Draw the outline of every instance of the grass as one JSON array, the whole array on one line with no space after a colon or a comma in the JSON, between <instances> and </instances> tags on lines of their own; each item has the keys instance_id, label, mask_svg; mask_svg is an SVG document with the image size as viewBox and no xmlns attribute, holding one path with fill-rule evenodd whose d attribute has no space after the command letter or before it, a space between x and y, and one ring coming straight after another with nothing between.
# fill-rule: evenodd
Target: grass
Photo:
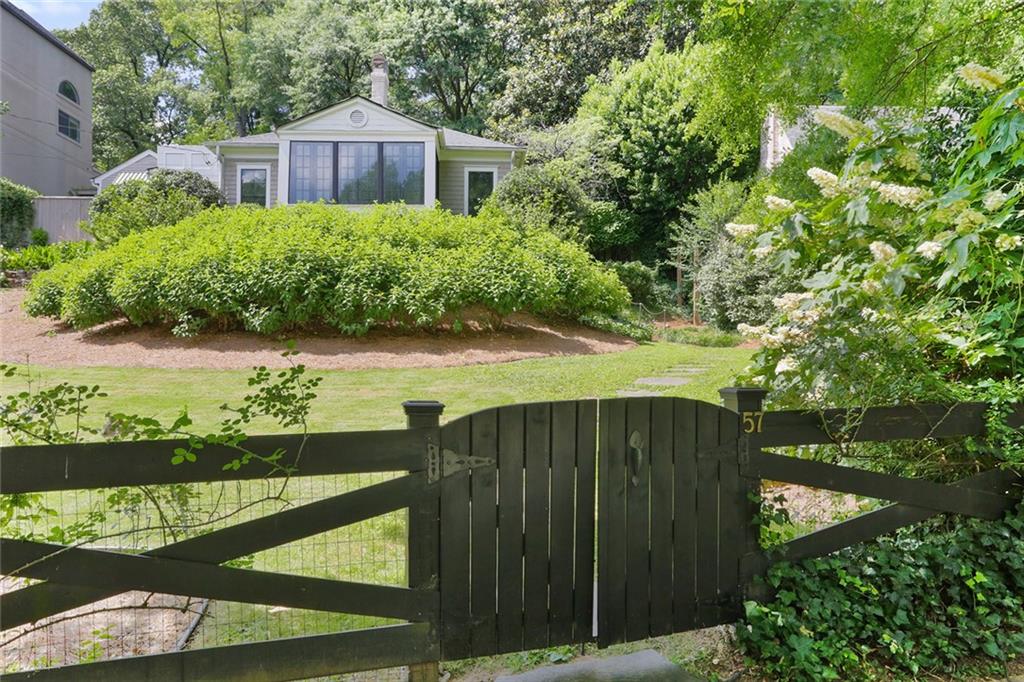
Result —
<instances>
[{"instance_id":1,"label":"grass","mask_svg":"<svg viewBox=\"0 0 1024 682\"><path fill-rule=\"evenodd\" d=\"M750 359L751 350L700 347L671 343L653 343L615 354L527 360L512 363L445 368L309 372L323 378L309 420L311 431L332 431L395 428L405 425L401 402L408 399L435 399L446 403L445 420L496 405L523 402L615 396L617 390L630 387L637 378L658 375L679 365L705 369L685 385L670 387L663 394L719 402L718 389L729 385ZM238 403L247 390L248 370L166 369L100 367L64 368L33 366L27 369L36 387L62 382L100 386L109 395L90 404L91 420L99 427L106 412L123 412L155 417L166 423L172 421L182 407L189 409L197 432L215 428L222 417L221 403ZM262 570L388 584L403 584L405 565L405 514L393 513L246 557L246 565ZM349 629L377 624L380 619L312 611L286 610L214 601L191 643L196 647ZM189 513L219 515L245 501L266 496L266 481L190 485L196 495ZM388 473L292 479L284 497L287 505L301 504L383 480ZM91 509L106 508L104 491L78 491L64 494L53 505L61 509L61 525L83 518ZM221 525L238 522L280 509L280 502L263 503ZM24 390L24 375L5 379L0 394ZM148 536L133 539L145 546L161 544L168 539ZM272 432L273 423L254 423L250 434ZM108 522L119 528L127 522L125 514L112 513ZM542 662L522 653L524 667ZM134 514L134 522L154 512L141 509Z\"/></svg>"},{"instance_id":2,"label":"grass","mask_svg":"<svg viewBox=\"0 0 1024 682\"><path fill-rule=\"evenodd\" d=\"M697 347L671 343L652 343L614 354L536 359L508 363L447 368L379 369L352 371L309 371L323 378L309 421L312 431L337 431L403 427L402 401L409 399L435 399L446 404L444 419L450 419L488 407L511 403L592 397L614 397L618 389L628 388L637 378L657 375L678 364L708 368L692 377L692 383L667 389L664 395L694 398L719 403L718 389L732 384L732 379L750 361L750 349ZM72 384L99 385L110 396L96 400L90 410L95 416L117 410L171 421L179 409L187 407L199 430L217 425L221 417L219 406L225 402L237 402L245 393L249 370L168 369L96 367L59 368L31 366L32 379L48 386L63 380ZM23 389L24 379L6 379L1 392L10 393ZM271 432L272 423L261 423L252 432Z\"/></svg>"}]
</instances>

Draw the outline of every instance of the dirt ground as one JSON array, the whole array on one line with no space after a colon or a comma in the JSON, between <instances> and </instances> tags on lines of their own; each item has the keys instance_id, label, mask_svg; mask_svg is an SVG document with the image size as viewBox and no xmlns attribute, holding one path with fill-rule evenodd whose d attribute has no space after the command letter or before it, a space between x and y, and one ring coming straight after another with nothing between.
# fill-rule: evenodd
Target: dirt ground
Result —
<instances>
[{"instance_id":1,"label":"dirt ground","mask_svg":"<svg viewBox=\"0 0 1024 682\"><path fill-rule=\"evenodd\" d=\"M190 339L176 338L166 328L138 328L126 322L114 322L86 331L76 331L54 320L28 317L20 306L26 292L22 289L0 289L0 361L30 363L51 366L115 366L173 368L248 368L257 364L280 368L288 364L280 355L283 340L242 332L206 333ZM543 322L526 315L514 315L502 331L470 331L457 335L374 332L362 338L311 334L282 336L295 339L305 365L319 369L348 369L442 367L502 362L541 357L607 353L625 350L635 345L625 338L580 326Z\"/></svg>"}]
</instances>

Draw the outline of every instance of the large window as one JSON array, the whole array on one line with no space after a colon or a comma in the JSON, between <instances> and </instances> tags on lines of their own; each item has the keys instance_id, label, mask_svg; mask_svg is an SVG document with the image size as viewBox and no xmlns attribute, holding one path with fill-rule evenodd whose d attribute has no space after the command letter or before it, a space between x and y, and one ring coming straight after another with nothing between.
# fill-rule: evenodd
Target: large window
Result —
<instances>
[{"instance_id":1,"label":"large window","mask_svg":"<svg viewBox=\"0 0 1024 682\"><path fill-rule=\"evenodd\" d=\"M342 204L355 205L403 201L408 204L424 204L425 146L420 142L292 142L291 151L289 203L324 199ZM308 160L314 155L318 161L313 164Z\"/></svg>"},{"instance_id":2,"label":"large window","mask_svg":"<svg viewBox=\"0 0 1024 682\"><path fill-rule=\"evenodd\" d=\"M334 144L329 142L300 142L291 144L289 195L289 203L306 202L314 202L322 199L329 201L334 200L333 181L333 168Z\"/></svg>"},{"instance_id":3,"label":"large window","mask_svg":"<svg viewBox=\"0 0 1024 682\"><path fill-rule=\"evenodd\" d=\"M384 166L383 171L383 202L402 202L409 204L422 204L424 200L424 147L422 143L383 143Z\"/></svg>"},{"instance_id":4,"label":"large window","mask_svg":"<svg viewBox=\"0 0 1024 682\"><path fill-rule=\"evenodd\" d=\"M337 144L338 166L338 191L337 202L343 204L371 204L378 200L378 143L341 143Z\"/></svg>"},{"instance_id":5,"label":"large window","mask_svg":"<svg viewBox=\"0 0 1024 682\"><path fill-rule=\"evenodd\" d=\"M77 142L80 142L80 124L79 120L71 116L62 110L58 110L58 132L63 135Z\"/></svg>"}]
</instances>

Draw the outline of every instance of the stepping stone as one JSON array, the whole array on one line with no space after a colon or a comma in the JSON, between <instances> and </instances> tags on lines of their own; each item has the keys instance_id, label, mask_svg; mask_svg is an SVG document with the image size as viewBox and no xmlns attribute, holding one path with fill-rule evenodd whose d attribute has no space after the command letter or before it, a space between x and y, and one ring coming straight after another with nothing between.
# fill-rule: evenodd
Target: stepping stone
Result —
<instances>
[{"instance_id":1,"label":"stepping stone","mask_svg":"<svg viewBox=\"0 0 1024 682\"><path fill-rule=\"evenodd\" d=\"M691 379L684 377L679 377L666 376L662 377L642 377L635 380L636 384L659 386L678 386L690 383Z\"/></svg>"},{"instance_id":2,"label":"stepping stone","mask_svg":"<svg viewBox=\"0 0 1024 682\"><path fill-rule=\"evenodd\" d=\"M637 389L632 390L628 389L617 390L617 395L621 397L657 397L662 395L661 391L656 391Z\"/></svg>"},{"instance_id":3,"label":"stepping stone","mask_svg":"<svg viewBox=\"0 0 1024 682\"><path fill-rule=\"evenodd\" d=\"M670 368L667 372L669 374L700 374L708 370L706 367L693 367L682 366Z\"/></svg>"},{"instance_id":4,"label":"stepping stone","mask_svg":"<svg viewBox=\"0 0 1024 682\"><path fill-rule=\"evenodd\" d=\"M703 682L700 678L696 677L673 664L660 654L652 650L645 650L631 654L540 668L519 674L498 677L496 682Z\"/></svg>"}]
</instances>

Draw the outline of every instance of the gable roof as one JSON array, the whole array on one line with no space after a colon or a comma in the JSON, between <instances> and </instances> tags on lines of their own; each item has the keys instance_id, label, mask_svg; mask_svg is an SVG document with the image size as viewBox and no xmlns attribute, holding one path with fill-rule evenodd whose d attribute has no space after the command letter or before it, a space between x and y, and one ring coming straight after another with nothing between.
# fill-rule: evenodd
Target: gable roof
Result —
<instances>
[{"instance_id":1,"label":"gable roof","mask_svg":"<svg viewBox=\"0 0 1024 682\"><path fill-rule=\"evenodd\" d=\"M302 122L317 118L357 101L412 122L418 126L437 132L442 146L451 149L517 150L521 147L431 124L374 101L361 95L355 95L334 104L292 120L278 127L277 131L286 130ZM206 146L211 147L219 145L228 146L251 146L275 144L280 140L277 132L271 132L207 142Z\"/></svg>"},{"instance_id":2,"label":"gable roof","mask_svg":"<svg viewBox=\"0 0 1024 682\"><path fill-rule=\"evenodd\" d=\"M94 67L58 38L51 32L40 24L26 12L18 7L8 0L0 0L0 6L5 10L43 38L55 46L91 72L95 71Z\"/></svg>"},{"instance_id":3,"label":"gable roof","mask_svg":"<svg viewBox=\"0 0 1024 682\"><path fill-rule=\"evenodd\" d=\"M92 179L92 183L96 185L111 176L117 175L124 169L147 157L151 157L155 169L157 162L157 155L155 151L151 150L144 150Z\"/></svg>"}]
</instances>

